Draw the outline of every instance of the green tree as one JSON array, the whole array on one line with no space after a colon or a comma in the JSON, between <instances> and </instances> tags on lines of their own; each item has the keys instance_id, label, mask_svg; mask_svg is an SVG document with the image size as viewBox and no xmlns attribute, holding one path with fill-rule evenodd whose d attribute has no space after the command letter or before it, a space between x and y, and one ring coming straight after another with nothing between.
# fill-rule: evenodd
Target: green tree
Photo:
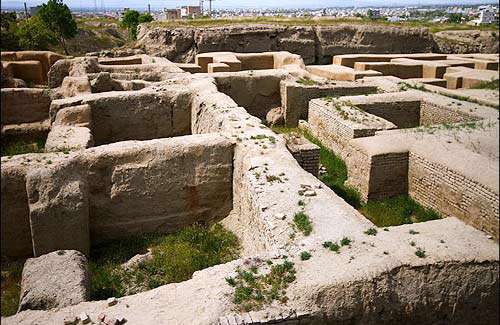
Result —
<instances>
[{"instance_id":1,"label":"green tree","mask_svg":"<svg viewBox=\"0 0 500 325\"><path fill-rule=\"evenodd\" d=\"M154 19L152 15L148 13L144 13L139 16L138 21L140 23L145 23L153 21Z\"/></svg>"},{"instance_id":2,"label":"green tree","mask_svg":"<svg viewBox=\"0 0 500 325\"><path fill-rule=\"evenodd\" d=\"M57 41L53 34L49 31L47 27L40 17L34 16L25 21L21 22L16 32L16 36L18 37L20 47L27 50L48 50L48 46L51 44L57 44Z\"/></svg>"},{"instance_id":3,"label":"green tree","mask_svg":"<svg viewBox=\"0 0 500 325\"><path fill-rule=\"evenodd\" d=\"M78 29L75 21L68 6L63 3L62 0L48 0L48 2L41 7L37 14L45 24L49 30L53 33L55 38L64 50L67 55L69 54L66 45L66 39L76 36Z\"/></svg>"},{"instance_id":4,"label":"green tree","mask_svg":"<svg viewBox=\"0 0 500 325\"><path fill-rule=\"evenodd\" d=\"M453 23L461 23L462 19L462 15L457 13L453 13L448 15L448 20Z\"/></svg>"},{"instance_id":5,"label":"green tree","mask_svg":"<svg viewBox=\"0 0 500 325\"><path fill-rule=\"evenodd\" d=\"M145 23L153 21L154 19L151 14L147 13L139 14L139 12L134 10L127 10L124 14L121 21L121 26L128 29L129 39L135 40L137 37L137 28L140 23Z\"/></svg>"},{"instance_id":6,"label":"green tree","mask_svg":"<svg viewBox=\"0 0 500 325\"><path fill-rule=\"evenodd\" d=\"M129 39L136 39L137 37L137 29L139 22L139 17L140 15L138 11L128 9L123 15L121 22L121 26L128 29L128 30Z\"/></svg>"},{"instance_id":7,"label":"green tree","mask_svg":"<svg viewBox=\"0 0 500 325\"><path fill-rule=\"evenodd\" d=\"M17 16L15 12L1 12L1 18L0 22L1 24L1 29L0 48L3 50L19 50L19 39L16 33L17 27Z\"/></svg>"}]
</instances>

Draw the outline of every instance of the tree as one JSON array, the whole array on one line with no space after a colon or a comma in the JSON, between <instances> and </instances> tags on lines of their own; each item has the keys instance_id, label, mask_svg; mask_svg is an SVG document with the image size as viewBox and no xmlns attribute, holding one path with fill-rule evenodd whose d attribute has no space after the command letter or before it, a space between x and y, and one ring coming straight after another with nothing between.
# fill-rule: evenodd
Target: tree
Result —
<instances>
[{"instance_id":1,"label":"tree","mask_svg":"<svg viewBox=\"0 0 500 325\"><path fill-rule=\"evenodd\" d=\"M128 29L129 39L137 39L137 28L140 23L145 23L153 21L154 19L151 14L147 13L139 14L139 12L134 10L127 10L124 14L121 21L121 26Z\"/></svg>"},{"instance_id":2,"label":"tree","mask_svg":"<svg viewBox=\"0 0 500 325\"><path fill-rule=\"evenodd\" d=\"M152 15L148 13L144 13L140 15L138 21L140 23L145 23L153 21L154 19Z\"/></svg>"},{"instance_id":3,"label":"tree","mask_svg":"<svg viewBox=\"0 0 500 325\"><path fill-rule=\"evenodd\" d=\"M1 36L0 40L1 44L0 46L2 50L19 50L19 40L16 34L17 26L17 16L15 12L1 12L1 21L0 19L1 27Z\"/></svg>"},{"instance_id":4,"label":"tree","mask_svg":"<svg viewBox=\"0 0 500 325\"><path fill-rule=\"evenodd\" d=\"M20 23L15 35L19 38L19 44L21 48L29 50L48 50L49 44L56 44L57 40L54 36L54 34L50 32L45 24L40 17L34 16L25 21Z\"/></svg>"},{"instance_id":5,"label":"tree","mask_svg":"<svg viewBox=\"0 0 500 325\"><path fill-rule=\"evenodd\" d=\"M121 23L122 27L124 27L128 29L129 40L130 39L136 39L137 35L137 29L139 22L139 17L140 15L138 11L128 9L124 14L122 18Z\"/></svg>"},{"instance_id":6,"label":"tree","mask_svg":"<svg viewBox=\"0 0 500 325\"><path fill-rule=\"evenodd\" d=\"M55 38L64 50L66 55L69 55L66 45L66 39L76 36L78 29L75 21L68 6L63 3L62 0L48 0L48 2L41 7L37 14L47 27L53 34Z\"/></svg>"},{"instance_id":7,"label":"tree","mask_svg":"<svg viewBox=\"0 0 500 325\"><path fill-rule=\"evenodd\" d=\"M461 23L462 19L462 15L457 13L453 13L448 16L448 20L453 23L459 23L457 24Z\"/></svg>"}]
</instances>

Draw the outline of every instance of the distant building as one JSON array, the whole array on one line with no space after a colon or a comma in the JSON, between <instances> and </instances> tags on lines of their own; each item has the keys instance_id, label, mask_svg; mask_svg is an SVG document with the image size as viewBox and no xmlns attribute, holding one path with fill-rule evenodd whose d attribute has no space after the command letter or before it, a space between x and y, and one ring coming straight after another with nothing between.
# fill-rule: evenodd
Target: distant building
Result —
<instances>
[{"instance_id":1,"label":"distant building","mask_svg":"<svg viewBox=\"0 0 500 325\"><path fill-rule=\"evenodd\" d=\"M29 15L32 17L36 15L41 8L42 7L40 4L39 6L31 7L29 9Z\"/></svg>"},{"instance_id":2,"label":"distant building","mask_svg":"<svg viewBox=\"0 0 500 325\"><path fill-rule=\"evenodd\" d=\"M170 9L164 8L159 17L159 20L173 20L178 19L197 18L201 16L202 16L201 6L182 6L182 7L175 9Z\"/></svg>"},{"instance_id":3,"label":"distant building","mask_svg":"<svg viewBox=\"0 0 500 325\"><path fill-rule=\"evenodd\" d=\"M481 24L490 24L494 22L495 22L495 12L491 10L487 9L480 11L480 14L478 23Z\"/></svg>"},{"instance_id":4,"label":"distant building","mask_svg":"<svg viewBox=\"0 0 500 325\"><path fill-rule=\"evenodd\" d=\"M180 18L196 18L201 16L202 14L200 6L183 6L181 7L180 8Z\"/></svg>"},{"instance_id":5,"label":"distant building","mask_svg":"<svg viewBox=\"0 0 500 325\"><path fill-rule=\"evenodd\" d=\"M381 14L379 9L370 9L369 8L368 13L369 18L374 19L379 19L381 18Z\"/></svg>"},{"instance_id":6,"label":"distant building","mask_svg":"<svg viewBox=\"0 0 500 325\"><path fill-rule=\"evenodd\" d=\"M166 7L160 15L159 20L173 20L180 19L180 10L176 9L166 9Z\"/></svg>"}]
</instances>

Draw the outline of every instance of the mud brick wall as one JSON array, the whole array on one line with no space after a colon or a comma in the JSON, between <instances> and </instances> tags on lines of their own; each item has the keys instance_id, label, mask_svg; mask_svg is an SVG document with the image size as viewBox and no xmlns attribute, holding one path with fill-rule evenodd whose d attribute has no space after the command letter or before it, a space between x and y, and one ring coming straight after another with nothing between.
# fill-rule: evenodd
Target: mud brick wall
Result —
<instances>
[{"instance_id":1,"label":"mud brick wall","mask_svg":"<svg viewBox=\"0 0 500 325\"><path fill-rule=\"evenodd\" d=\"M377 91L377 87L371 86L345 87L328 85L306 86L294 82L282 81L280 85L281 97L281 104L284 109L285 115L285 122L288 127L297 127L299 119L308 119L308 104L311 99L319 98L328 96L341 97L339 96L358 95L372 93Z\"/></svg>"},{"instance_id":2,"label":"mud brick wall","mask_svg":"<svg viewBox=\"0 0 500 325\"><path fill-rule=\"evenodd\" d=\"M457 104L451 105L450 106L440 105L430 102L424 101L421 102L420 109L420 125L426 125L448 123L458 123L472 121L480 119L474 115L470 115L457 109Z\"/></svg>"},{"instance_id":3,"label":"mud brick wall","mask_svg":"<svg viewBox=\"0 0 500 325\"><path fill-rule=\"evenodd\" d=\"M388 102L357 105L360 109L387 120L395 124L399 128L410 128L420 126L420 101L405 101L403 102Z\"/></svg>"},{"instance_id":4,"label":"mud brick wall","mask_svg":"<svg viewBox=\"0 0 500 325\"><path fill-rule=\"evenodd\" d=\"M476 182L445 166L431 161L414 153L410 153L409 158L409 195L425 207L432 208L439 212L444 216L454 216L475 227L491 234L498 240L499 236L499 195L492 190L483 185Z\"/></svg>"},{"instance_id":5,"label":"mud brick wall","mask_svg":"<svg viewBox=\"0 0 500 325\"><path fill-rule=\"evenodd\" d=\"M303 137L300 139L301 143L292 143L287 141L286 145L288 149L292 155L297 161L302 168L317 177L319 169L320 150L319 146L312 143Z\"/></svg>"},{"instance_id":6,"label":"mud brick wall","mask_svg":"<svg viewBox=\"0 0 500 325\"><path fill-rule=\"evenodd\" d=\"M409 193L408 192L408 152L398 152L394 153L388 153L371 156L370 176L369 183L369 190L367 194L367 200L379 200Z\"/></svg>"},{"instance_id":7,"label":"mud brick wall","mask_svg":"<svg viewBox=\"0 0 500 325\"><path fill-rule=\"evenodd\" d=\"M354 138L373 136L376 130L371 128L361 129L355 129L353 123L342 119L342 118L333 112L333 108L329 108L310 101L309 108L309 117L308 122L310 130L313 134L316 137L329 148L338 154L341 153L342 149Z\"/></svg>"}]
</instances>

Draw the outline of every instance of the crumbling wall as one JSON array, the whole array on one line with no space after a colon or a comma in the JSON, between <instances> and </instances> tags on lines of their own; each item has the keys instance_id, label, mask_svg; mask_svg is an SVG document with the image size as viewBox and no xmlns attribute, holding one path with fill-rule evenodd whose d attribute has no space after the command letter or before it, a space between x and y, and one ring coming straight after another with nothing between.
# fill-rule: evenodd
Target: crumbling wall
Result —
<instances>
[{"instance_id":1,"label":"crumbling wall","mask_svg":"<svg viewBox=\"0 0 500 325\"><path fill-rule=\"evenodd\" d=\"M244 107L249 113L264 120L269 110L281 106L280 87L280 83L286 76L285 71L268 71L265 72L259 71L227 74L223 73L214 75L218 90L232 98L239 106Z\"/></svg>"},{"instance_id":2,"label":"crumbling wall","mask_svg":"<svg viewBox=\"0 0 500 325\"><path fill-rule=\"evenodd\" d=\"M217 135L200 135L148 141L139 143L135 142L124 142L88 149L83 157L88 170L88 177L90 196L90 230L92 242L147 232L174 232L187 225L197 222L205 223L221 219L226 216L232 208L232 193L233 145L222 137Z\"/></svg>"}]
</instances>

